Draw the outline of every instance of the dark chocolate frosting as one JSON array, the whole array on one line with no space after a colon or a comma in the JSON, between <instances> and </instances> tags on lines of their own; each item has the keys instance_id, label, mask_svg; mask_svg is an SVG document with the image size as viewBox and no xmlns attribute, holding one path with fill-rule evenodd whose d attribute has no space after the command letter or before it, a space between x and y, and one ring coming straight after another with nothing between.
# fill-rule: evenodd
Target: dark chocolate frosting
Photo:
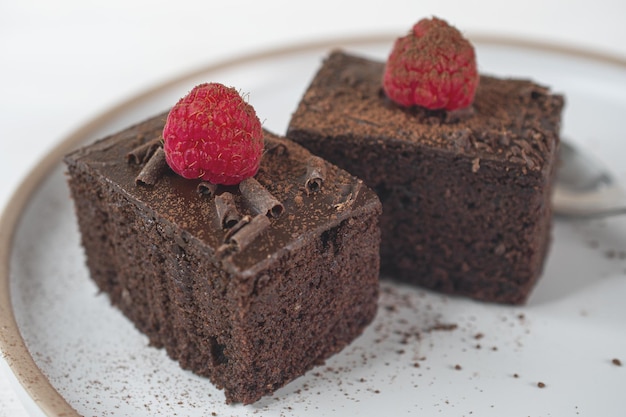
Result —
<instances>
[{"instance_id":1,"label":"dark chocolate frosting","mask_svg":"<svg viewBox=\"0 0 626 417\"><path fill-rule=\"evenodd\" d=\"M339 223L364 207L380 204L376 195L366 187L359 187L358 195L346 195L345 188L354 188L358 180L330 163L314 157L301 146L265 131L265 151L260 168L253 181L261 186L274 200L261 202L269 207L259 209L258 201L243 195L239 186L206 187L200 180L184 179L168 169L149 181L136 181L137 177L158 153L152 146L160 136L167 115L163 114L123 132L106 138L88 147L75 151L66 157L69 162L88 165L114 187L129 197L130 201L141 207L145 216L161 217L172 226L176 225L185 231L181 245L186 244L185 240L198 239L206 245L210 254L226 269L245 277L280 256L284 251L298 247L330 227ZM245 230L246 235L252 234L254 238L246 242L244 247L234 247L226 251L224 245L238 241L231 229L224 226L224 199L230 200L230 215L236 212L237 221L248 220L242 227L264 227L260 231ZM268 221L252 221L256 216L268 216ZM144 157L144 149L150 149L153 158ZM259 192L248 185L245 192ZM251 239L241 232L240 238ZM350 199L357 203L345 205ZM231 194L222 198L223 193Z\"/></svg>"},{"instance_id":2,"label":"dark chocolate frosting","mask_svg":"<svg viewBox=\"0 0 626 417\"><path fill-rule=\"evenodd\" d=\"M506 160L514 164L525 165L528 170L541 170L544 166L544 155L552 153L556 142L554 137L545 134L546 126L559 125L558 113L564 102L563 96L550 93L549 89L529 80L498 78L482 74L473 105L460 111L430 110L420 107L404 108L394 103L385 96L381 86L384 63L336 51L331 53L300 103L300 108L307 112L296 111L289 128L296 130L301 126L308 126L314 119L316 128L321 135L334 136L339 132L348 132L355 137L384 137L392 141L404 141L454 154L462 153L471 158Z\"/></svg>"}]
</instances>

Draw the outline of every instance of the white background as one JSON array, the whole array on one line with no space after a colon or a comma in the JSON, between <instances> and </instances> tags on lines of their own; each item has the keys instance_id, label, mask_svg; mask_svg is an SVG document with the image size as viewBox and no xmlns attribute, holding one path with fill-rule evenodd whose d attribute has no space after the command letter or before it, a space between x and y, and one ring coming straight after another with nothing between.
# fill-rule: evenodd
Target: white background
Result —
<instances>
[{"instance_id":1,"label":"white background","mask_svg":"<svg viewBox=\"0 0 626 417\"><path fill-rule=\"evenodd\" d=\"M526 0L522 2L509 2L498 0L462 1L456 0L416 0L354 1L320 0L301 2L281 0L176 1L118 0L96 1L61 0L16 1L4 0L0 2L0 210L4 207L23 178L52 147L87 120L132 96L176 75L228 58L260 50L307 41L376 33L403 35L420 17L435 15L444 18L470 36L474 33L501 35L578 47L626 58L626 3L622 0ZM4 376L0 373L0 416L25 416Z\"/></svg>"}]
</instances>

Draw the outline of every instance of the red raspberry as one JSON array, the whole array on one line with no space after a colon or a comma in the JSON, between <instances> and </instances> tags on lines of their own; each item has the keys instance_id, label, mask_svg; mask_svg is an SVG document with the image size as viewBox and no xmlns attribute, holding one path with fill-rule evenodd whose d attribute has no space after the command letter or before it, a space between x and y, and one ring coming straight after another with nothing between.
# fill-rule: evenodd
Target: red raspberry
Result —
<instances>
[{"instance_id":1,"label":"red raspberry","mask_svg":"<svg viewBox=\"0 0 626 417\"><path fill-rule=\"evenodd\" d=\"M422 106L431 109L440 109L453 110L466 107L472 103L479 80L474 49L470 42L455 28L448 25L446 21L436 18L419 20L408 35L397 39L387 62L383 79L383 89L389 98L400 105L409 107L415 105Z\"/></svg>"},{"instance_id":2,"label":"red raspberry","mask_svg":"<svg viewBox=\"0 0 626 417\"><path fill-rule=\"evenodd\" d=\"M163 131L164 147L167 164L178 174L187 179L202 179L215 184L233 185L256 174L261 160L264 143L264 137L261 125L253 107L244 101L236 90L217 83L207 83L196 86L171 109Z\"/></svg>"}]
</instances>

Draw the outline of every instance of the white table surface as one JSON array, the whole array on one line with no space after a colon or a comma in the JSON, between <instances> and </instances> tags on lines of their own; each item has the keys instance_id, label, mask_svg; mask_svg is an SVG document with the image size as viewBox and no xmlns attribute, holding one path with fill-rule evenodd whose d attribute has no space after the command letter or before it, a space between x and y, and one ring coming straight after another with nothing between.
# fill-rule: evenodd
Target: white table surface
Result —
<instances>
[{"instance_id":1,"label":"white table surface","mask_svg":"<svg viewBox=\"0 0 626 417\"><path fill-rule=\"evenodd\" d=\"M118 0L96 1L62 0L4 0L0 5L0 211L7 204L20 182L45 154L61 140L84 122L131 96L175 75L231 57L259 50L311 40L329 39L369 33L403 34L421 17L435 15L444 18L469 35L473 33L503 35L579 47L626 58L626 3L622 0L529 0L514 3L495 0L419 0L354 1L318 0L304 3L284 0L228 0L220 3L196 0ZM22 417L28 415L17 398L6 372L0 372L0 416Z\"/></svg>"}]
</instances>

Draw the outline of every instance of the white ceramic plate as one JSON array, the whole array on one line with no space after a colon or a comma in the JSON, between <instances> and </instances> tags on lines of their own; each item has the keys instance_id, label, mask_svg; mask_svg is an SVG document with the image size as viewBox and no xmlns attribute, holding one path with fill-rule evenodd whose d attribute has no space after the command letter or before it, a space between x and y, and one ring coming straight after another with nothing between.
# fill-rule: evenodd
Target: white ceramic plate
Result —
<instances>
[{"instance_id":1,"label":"white ceramic plate","mask_svg":"<svg viewBox=\"0 0 626 417\"><path fill-rule=\"evenodd\" d=\"M626 361L626 217L589 221L556 221L554 242L544 275L526 306L512 307L485 304L384 283L378 317L365 333L344 351L272 395L251 406L225 406L222 393L207 380L180 369L163 351L147 346L147 340L95 288L84 265L73 210L60 157L69 150L166 109L197 83L216 80L245 91L267 128L282 134L304 89L328 50L338 46L382 59L388 54L392 37L306 45L242 58L180 77L143 94L92 121L59 145L24 182L0 221L0 343L10 367L41 415L131 416L237 416L253 414L268 416L379 415L470 416L623 416L626 409L626 366L619 366L614 359ZM626 63L591 54L513 41L475 37L480 69L491 74L530 77L566 94L568 102L564 122L564 135L606 162L619 179L626 180L622 159L626 149L623 125L626 112Z\"/></svg>"}]
</instances>

